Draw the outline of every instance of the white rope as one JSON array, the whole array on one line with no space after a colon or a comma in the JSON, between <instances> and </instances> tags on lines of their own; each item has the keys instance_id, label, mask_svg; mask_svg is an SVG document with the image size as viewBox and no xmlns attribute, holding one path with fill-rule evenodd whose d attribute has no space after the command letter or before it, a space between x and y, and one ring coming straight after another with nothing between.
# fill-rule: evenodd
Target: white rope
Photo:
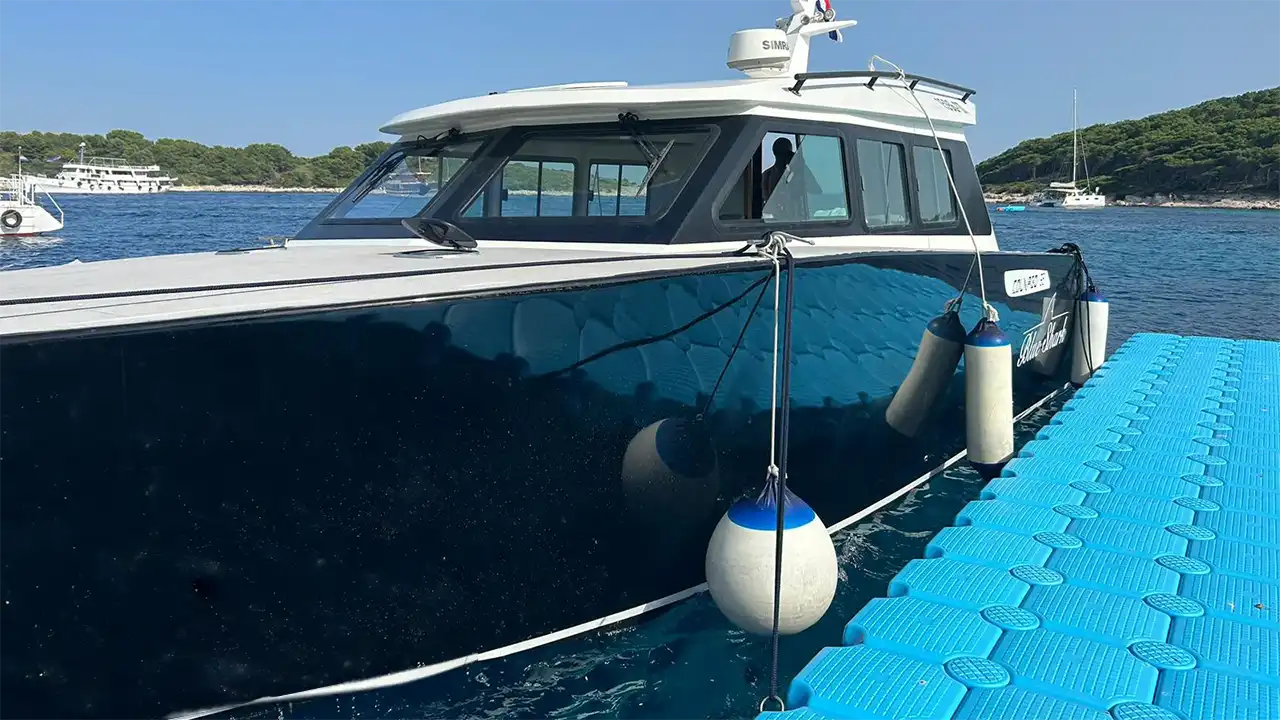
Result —
<instances>
[{"instance_id":1,"label":"white rope","mask_svg":"<svg viewBox=\"0 0 1280 720\"><path fill-rule=\"evenodd\" d=\"M974 251L978 273L980 294L985 318L998 322L999 316L995 308L988 303L985 291L985 279L981 259L981 251L971 226L964 203L960 199L950 164L942 147L932 119L907 79L904 70L896 64L877 55L873 55L869 63L870 69L874 70L876 61L886 64L898 72L899 77L908 93L927 121L936 147L942 160L950 188L958 206Z\"/></svg>"},{"instance_id":2,"label":"white rope","mask_svg":"<svg viewBox=\"0 0 1280 720\"><path fill-rule=\"evenodd\" d=\"M776 457L778 410L778 372L779 354L780 303L781 245L786 240L777 233L772 233L766 246L761 248L761 252L773 262L775 295L774 302L774 335L773 340L771 420L769 471L770 477L778 477L779 471Z\"/></svg>"}]
</instances>

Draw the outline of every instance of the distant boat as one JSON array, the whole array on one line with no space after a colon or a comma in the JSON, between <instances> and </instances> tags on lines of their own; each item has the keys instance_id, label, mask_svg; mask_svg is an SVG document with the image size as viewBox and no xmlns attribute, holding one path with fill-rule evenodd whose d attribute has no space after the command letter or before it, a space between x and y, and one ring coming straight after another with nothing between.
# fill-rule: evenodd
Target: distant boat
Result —
<instances>
[{"instance_id":1,"label":"distant boat","mask_svg":"<svg viewBox=\"0 0 1280 720\"><path fill-rule=\"evenodd\" d=\"M35 187L25 181L21 168L22 158L19 150L18 173L10 178L0 178L0 237L8 237L35 236L59 230L64 227L64 213L54 200L46 194L58 214L56 218L44 207L37 200Z\"/></svg>"},{"instance_id":2,"label":"distant boat","mask_svg":"<svg viewBox=\"0 0 1280 720\"><path fill-rule=\"evenodd\" d=\"M47 193L58 194L89 194L98 195L150 194L168 191L174 185L174 179L163 173L158 165L130 165L123 158L85 157L86 143L81 141L77 161L65 163L60 171L52 178L44 176L26 176L26 182Z\"/></svg>"},{"instance_id":3,"label":"distant boat","mask_svg":"<svg viewBox=\"0 0 1280 720\"><path fill-rule=\"evenodd\" d=\"M1099 193L1100 188L1095 187L1093 193L1087 192L1090 182L1086 158L1084 166L1086 178L1086 188L1077 187L1077 170L1080 163L1080 149L1079 145L1077 95L1073 89L1073 152L1072 179L1070 183L1050 182L1049 192L1063 192L1063 198L1045 198L1038 202L1038 207L1061 207L1065 209L1077 209L1100 208L1106 206L1105 196Z\"/></svg>"},{"instance_id":4,"label":"distant boat","mask_svg":"<svg viewBox=\"0 0 1280 720\"><path fill-rule=\"evenodd\" d=\"M997 212L1014 212L1023 211L1026 209L1024 205L1011 205L1007 206L999 206L995 208Z\"/></svg>"}]
</instances>

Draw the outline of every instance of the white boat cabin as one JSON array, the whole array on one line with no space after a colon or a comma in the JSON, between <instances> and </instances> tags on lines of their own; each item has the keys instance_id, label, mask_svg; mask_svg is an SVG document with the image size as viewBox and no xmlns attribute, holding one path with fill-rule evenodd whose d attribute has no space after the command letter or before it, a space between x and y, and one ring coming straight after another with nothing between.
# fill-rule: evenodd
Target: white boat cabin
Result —
<instances>
[{"instance_id":1,"label":"white boat cabin","mask_svg":"<svg viewBox=\"0 0 1280 720\"><path fill-rule=\"evenodd\" d=\"M747 74L747 79L635 87L623 82L578 83L492 93L417 109L392 118L381 130L401 136L398 142L290 242L371 240L412 241L415 236L400 221L419 215L449 222L486 247L571 243L576 247L666 253L738 245L772 228L819 241L823 248L944 250L997 249L963 130L977 121L971 90L894 70L807 73L810 38L854 25L793 0L793 15L773 28L741 31L731 38L728 65Z\"/></svg>"}]
</instances>

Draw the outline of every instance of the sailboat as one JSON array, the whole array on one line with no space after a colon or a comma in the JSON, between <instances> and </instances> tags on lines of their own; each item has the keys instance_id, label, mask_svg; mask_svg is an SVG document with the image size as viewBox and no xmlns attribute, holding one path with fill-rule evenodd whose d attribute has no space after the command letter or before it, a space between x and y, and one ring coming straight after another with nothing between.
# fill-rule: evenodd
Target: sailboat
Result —
<instances>
[{"instance_id":1,"label":"sailboat","mask_svg":"<svg viewBox=\"0 0 1280 720\"><path fill-rule=\"evenodd\" d=\"M1063 197L1046 199L1037 204L1041 207L1061 207L1067 209L1101 208L1106 206L1105 196L1099 193L1100 188L1095 187L1093 194L1088 191L1090 183L1086 159L1084 165L1086 180L1084 189L1077 187L1077 173L1081 157L1078 124L1078 106L1077 93L1073 89L1073 148L1072 179L1070 183L1050 182L1049 191L1063 193Z\"/></svg>"}]
</instances>

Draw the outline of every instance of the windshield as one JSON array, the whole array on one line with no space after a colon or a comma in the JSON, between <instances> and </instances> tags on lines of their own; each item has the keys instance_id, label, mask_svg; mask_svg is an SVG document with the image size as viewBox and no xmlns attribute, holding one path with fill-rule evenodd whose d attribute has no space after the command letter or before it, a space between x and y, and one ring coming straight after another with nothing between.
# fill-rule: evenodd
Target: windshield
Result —
<instances>
[{"instance_id":1,"label":"windshield","mask_svg":"<svg viewBox=\"0 0 1280 720\"><path fill-rule=\"evenodd\" d=\"M408 143L397 149L377 166L351 195L351 199L335 210L331 218L371 219L380 218L397 219L417 216L456 175L473 160L482 140L460 140L452 142L426 142Z\"/></svg>"},{"instance_id":2,"label":"windshield","mask_svg":"<svg viewBox=\"0 0 1280 720\"><path fill-rule=\"evenodd\" d=\"M296 235L294 239L404 239L412 235L400 222L412 217L430 217L452 222L478 239L571 242L598 239L601 227L614 227L610 242L656 242L665 237L654 228L665 221L670 209L721 134L716 121L692 121L641 121L507 128L489 132L432 139L420 137L399 142Z\"/></svg>"},{"instance_id":3,"label":"windshield","mask_svg":"<svg viewBox=\"0 0 1280 720\"><path fill-rule=\"evenodd\" d=\"M657 217L664 212L702 156L710 135L706 128L677 132L634 133L621 129L616 132L587 132L570 128L532 134L507 157L501 169L482 187L460 213L461 218L622 217Z\"/></svg>"}]
</instances>

